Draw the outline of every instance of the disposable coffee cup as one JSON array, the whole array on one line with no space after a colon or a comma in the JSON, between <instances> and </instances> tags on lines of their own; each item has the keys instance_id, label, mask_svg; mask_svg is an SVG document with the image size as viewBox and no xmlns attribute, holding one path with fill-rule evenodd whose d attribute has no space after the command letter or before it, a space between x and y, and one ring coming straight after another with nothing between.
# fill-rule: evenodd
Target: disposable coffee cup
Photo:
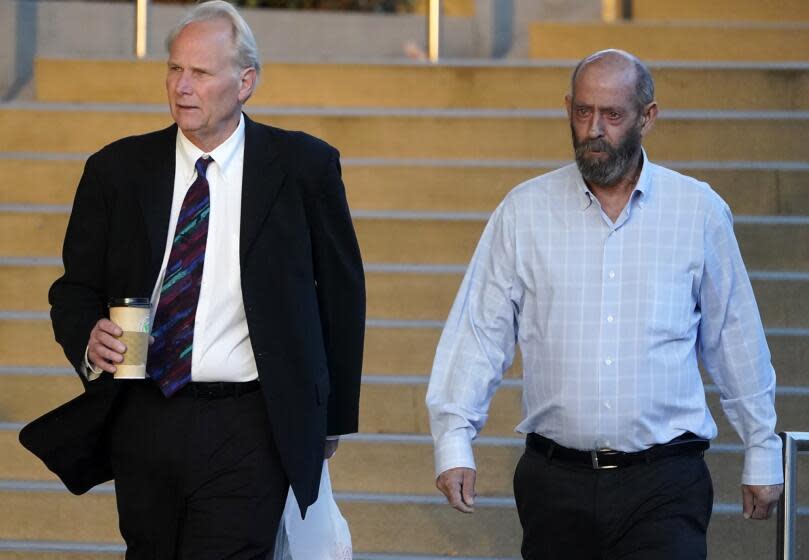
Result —
<instances>
[{"instance_id":1,"label":"disposable coffee cup","mask_svg":"<svg viewBox=\"0 0 809 560\"><path fill-rule=\"evenodd\" d=\"M116 365L115 379L146 379L146 362L148 351L151 316L151 307L149 298L116 298L109 301L110 320L116 324L123 330L123 334L118 339L126 345L126 350L123 354L123 361Z\"/></svg>"}]
</instances>

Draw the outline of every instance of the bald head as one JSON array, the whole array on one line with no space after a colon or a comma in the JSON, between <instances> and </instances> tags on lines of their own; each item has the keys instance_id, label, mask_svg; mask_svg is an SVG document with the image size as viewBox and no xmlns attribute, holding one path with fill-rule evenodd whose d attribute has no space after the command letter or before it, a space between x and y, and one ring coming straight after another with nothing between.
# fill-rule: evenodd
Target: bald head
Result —
<instances>
[{"instance_id":1,"label":"bald head","mask_svg":"<svg viewBox=\"0 0 809 560\"><path fill-rule=\"evenodd\" d=\"M607 49L592 54L580 61L573 72L571 80L571 96L575 98L577 83L584 74L594 73L611 78L621 77L633 83L633 102L639 111L654 100L654 83L648 67L639 59L628 52L616 49Z\"/></svg>"},{"instance_id":2,"label":"bald head","mask_svg":"<svg viewBox=\"0 0 809 560\"><path fill-rule=\"evenodd\" d=\"M570 121L577 164L584 180L591 186L602 189L631 183L640 165L642 139L651 129L656 119L658 109L654 100L652 80L648 70L637 58L623 51L609 50L593 54L578 64L573 74L571 93L565 97L566 106Z\"/></svg>"}]
</instances>

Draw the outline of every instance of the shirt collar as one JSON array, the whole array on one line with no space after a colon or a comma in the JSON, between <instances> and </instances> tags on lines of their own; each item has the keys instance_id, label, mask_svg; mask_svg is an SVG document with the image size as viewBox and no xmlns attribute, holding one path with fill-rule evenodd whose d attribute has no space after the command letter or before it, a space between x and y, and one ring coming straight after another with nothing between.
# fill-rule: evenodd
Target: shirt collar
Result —
<instances>
[{"instance_id":1,"label":"shirt collar","mask_svg":"<svg viewBox=\"0 0 809 560\"><path fill-rule=\"evenodd\" d=\"M183 174L186 183L190 183L195 176L195 162L204 155L208 155L214 160L212 164L217 166L220 174L228 181L233 168L232 163L236 155L244 145L245 131L244 116L242 113L238 126L228 139L208 153L202 151L187 138L178 127L177 142L177 164Z\"/></svg>"},{"instance_id":2,"label":"shirt collar","mask_svg":"<svg viewBox=\"0 0 809 560\"><path fill-rule=\"evenodd\" d=\"M651 166L644 148L641 148L642 152L641 156L642 158L642 169L634 190L633 196L637 196L642 199L647 199L650 193L652 187L651 174ZM639 194L634 195L634 191Z\"/></svg>"},{"instance_id":3,"label":"shirt collar","mask_svg":"<svg viewBox=\"0 0 809 560\"><path fill-rule=\"evenodd\" d=\"M641 199L647 199L649 195L652 185L650 168L651 166L644 148L641 146L641 158L642 166L641 173L634 188L629 200L631 201L636 198ZM580 207L582 211L587 209L594 201L595 197L588 187L576 165L576 173L578 189L582 193Z\"/></svg>"}]
</instances>

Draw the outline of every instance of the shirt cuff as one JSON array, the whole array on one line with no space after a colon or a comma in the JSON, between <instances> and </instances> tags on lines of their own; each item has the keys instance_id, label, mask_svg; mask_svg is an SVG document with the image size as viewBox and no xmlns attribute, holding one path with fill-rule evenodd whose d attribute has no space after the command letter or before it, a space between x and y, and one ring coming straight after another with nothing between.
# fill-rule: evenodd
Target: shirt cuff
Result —
<instances>
[{"instance_id":1,"label":"shirt cuff","mask_svg":"<svg viewBox=\"0 0 809 560\"><path fill-rule=\"evenodd\" d=\"M448 470L454 468L467 468L476 469L473 451L471 441L472 439L466 430L460 429L451 433L442 435L435 443L435 448L434 452L436 477Z\"/></svg>"},{"instance_id":2,"label":"shirt cuff","mask_svg":"<svg viewBox=\"0 0 809 560\"><path fill-rule=\"evenodd\" d=\"M784 483L783 469L782 446L781 439L774 433L764 444L746 449L744 459L744 467L742 477L742 483L746 485L772 485Z\"/></svg>"},{"instance_id":3,"label":"shirt cuff","mask_svg":"<svg viewBox=\"0 0 809 560\"><path fill-rule=\"evenodd\" d=\"M93 381L100 377L101 373L103 373L102 369L90 363L88 356L89 344L85 349L84 358L81 370L82 375L84 375L85 379L89 381Z\"/></svg>"},{"instance_id":4,"label":"shirt cuff","mask_svg":"<svg viewBox=\"0 0 809 560\"><path fill-rule=\"evenodd\" d=\"M334 435L330 436L327 436L326 439L328 441L337 441L341 438L340 437L339 435Z\"/></svg>"}]
</instances>

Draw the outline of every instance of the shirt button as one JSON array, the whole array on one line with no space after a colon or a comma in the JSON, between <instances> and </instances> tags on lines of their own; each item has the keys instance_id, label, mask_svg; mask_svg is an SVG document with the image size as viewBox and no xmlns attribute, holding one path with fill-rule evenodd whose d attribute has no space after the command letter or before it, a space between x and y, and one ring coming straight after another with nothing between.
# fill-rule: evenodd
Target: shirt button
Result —
<instances>
[{"instance_id":1,"label":"shirt button","mask_svg":"<svg viewBox=\"0 0 809 560\"><path fill-rule=\"evenodd\" d=\"M603 403L605 408L610 409L611 409L611 404L607 401L606 401Z\"/></svg>"},{"instance_id":2,"label":"shirt button","mask_svg":"<svg viewBox=\"0 0 809 560\"><path fill-rule=\"evenodd\" d=\"M613 279L615 277L615 273L614 271L610 271L609 274L609 278Z\"/></svg>"},{"instance_id":3,"label":"shirt button","mask_svg":"<svg viewBox=\"0 0 809 560\"><path fill-rule=\"evenodd\" d=\"M608 359L605 359L604 363L609 366L610 365L613 363L611 358L606 358Z\"/></svg>"},{"instance_id":4,"label":"shirt button","mask_svg":"<svg viewBox=\"0 0 809 560\"><path fill-rule=\"evenodd\" d=\"M610 323L612 323L614 321L614 317L611 315L607 317L607 321Z\"/></svg>"}]
</instances>

